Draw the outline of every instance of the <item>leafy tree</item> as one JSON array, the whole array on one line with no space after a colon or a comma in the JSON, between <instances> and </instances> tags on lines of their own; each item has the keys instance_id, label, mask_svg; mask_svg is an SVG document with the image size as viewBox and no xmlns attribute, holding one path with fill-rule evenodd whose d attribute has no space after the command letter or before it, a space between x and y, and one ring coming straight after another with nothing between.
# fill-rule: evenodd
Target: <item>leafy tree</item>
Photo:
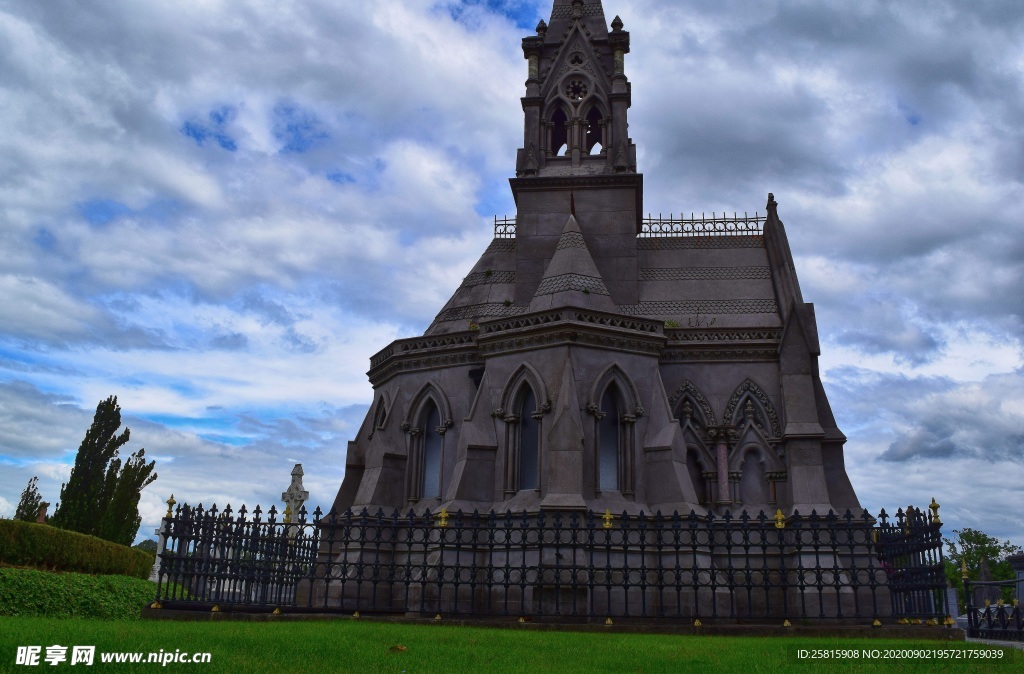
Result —
<instances>
[{"instance_id":1,"label":"leafy tree","mask_svg":"<svg viewBox=\"0 0 1024 674\"><path fill-rule=\"evenodd\" d=\"M61 500L51 520L51 525L95 536L125 545L131 545L141 522L137 507L142 489L156 479L155 462L145 463L144 448L133 454L124 463L118 456L118 450L130 440L130 428L117 435L121 423L120 408L114 395L98 404L92 424L81 444L69 480L61 487Z\"/></svg>"},{"instance_id":2,"label":"leafy tree","mask_svg":"<svg viewBox=\"0 0 1024 674\"><path fill-rule=\"evenodd\" d=\"M31 522L35 522L37 517L39 507L42 500L37 487L38 477L34 475L29 481L25 489L22 493L13 519Z\"/></svg>"},{"instance_id":3,"label":"leafy tree","mask_svg":"<svg viewBox=\"0 0 1024 674\"><path fill-rule=\"evenodd\" d=\"M945 560L945 573L950 585L958 589L958 596L961 606L965 606L966 599L962 582L964 561L966 562L967 576L970 580L979 580L982 559L987 562L993 580L1009 580L1016 577L1015 572L1005 557L1021 552L1021 548L1008 540L1001 541L980 531L968 528L953 531L955 539L943 538L948 551Z\"/></svg>"},{"instance_id":4,"label":"leafy tree","mask_svg":"<svg viewBox=\"0 0 1024 674\"><path fill-rule=\"evenodd\" d=\"M158 548L157 542L151 539L145 539L132 547L143 550L150 553L155 554Z\"/></svg>"}]
</instances>

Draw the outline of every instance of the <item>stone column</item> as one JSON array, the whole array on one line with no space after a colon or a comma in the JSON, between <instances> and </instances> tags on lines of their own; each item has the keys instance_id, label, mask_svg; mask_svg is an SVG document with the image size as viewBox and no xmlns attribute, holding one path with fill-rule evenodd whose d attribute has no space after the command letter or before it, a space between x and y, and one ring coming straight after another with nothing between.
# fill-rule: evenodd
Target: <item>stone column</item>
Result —
<instances>
[{"instance_id":1,"label":"stone column","mask_svg":"<svg viewBox=\"0 0 1024 674\"><path fill-rule=\"evenodd\" d=\"M708 434L715 443L718 491L718 495L715 501L716 505L729 505L733 499L729 468L729 450L728 441L730 434L733 430L727 426L709 428Z\"/></svg>"}]
</instances>

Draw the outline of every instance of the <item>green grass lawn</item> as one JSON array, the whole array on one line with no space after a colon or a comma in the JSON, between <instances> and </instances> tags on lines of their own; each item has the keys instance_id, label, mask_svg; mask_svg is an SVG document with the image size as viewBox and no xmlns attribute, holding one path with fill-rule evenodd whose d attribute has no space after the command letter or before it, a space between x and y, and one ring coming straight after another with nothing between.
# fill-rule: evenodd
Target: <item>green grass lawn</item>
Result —
<instances>
[{"instance_id":1,"label":"green grass lawn","mask_svg":"<svg viewBox=\"0 0 1024 674\"><path fill-rule=\"evenodd\" d=\"M349 619L327 621L258 623L238 622L113 621L27 617L0 617L0 671L60 671L72 665L26 667L14 665L18 645L61 646L96 645L96 663L84 671L141 671L154 670L246 673L251 672L440 672L449 673L472 672L685 672L689 671L764 672L830 672L845 671L886 672L977 672L1024 671L1024 651L1008 648L1001 659L955 661L928 659L811 661L797 659L797 648L890 649L978 649L986 646L959 642L884 641L876 639L835 639L674 636L640 634L559 632L438 625L391 624ZM210 664L101 664L101 652L160 652L210 652Z\"/></svg>"}]
</instances>

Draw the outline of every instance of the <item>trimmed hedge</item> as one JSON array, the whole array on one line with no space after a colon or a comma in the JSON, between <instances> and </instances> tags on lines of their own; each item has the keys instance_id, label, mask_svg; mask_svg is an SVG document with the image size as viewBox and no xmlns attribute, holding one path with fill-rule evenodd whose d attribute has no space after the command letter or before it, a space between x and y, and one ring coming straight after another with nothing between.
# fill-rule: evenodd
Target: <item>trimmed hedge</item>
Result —
<instances>
[{"instance_id":1,"label":"trimmed hedge","mask_svg":"<svg viewBox=\"0 0 1024 674\"><path fill-rule=\"evenodd\" d=\"M144 551L120 545L94 537L41 524L12 520L0 520L0 562L15 566L26 566L64 571L73 571L96 574L116 574L141 578L148 578L155 557Z\"/></svg>"},{"instance_id":2,"label":"trimmed hedge","mask_svg":"<svg viewBox=\"0 0 1024 674\"><path fill-rule=\"evenodd\" d=\"M0 568L0 616L43 616L51 618L92 618L116 620L139 620L142 607L152 602L156 593L156 585L148 580L117 575L96 576L77 573L53 573L30 569Z\"/></svg>"}]
</instances>

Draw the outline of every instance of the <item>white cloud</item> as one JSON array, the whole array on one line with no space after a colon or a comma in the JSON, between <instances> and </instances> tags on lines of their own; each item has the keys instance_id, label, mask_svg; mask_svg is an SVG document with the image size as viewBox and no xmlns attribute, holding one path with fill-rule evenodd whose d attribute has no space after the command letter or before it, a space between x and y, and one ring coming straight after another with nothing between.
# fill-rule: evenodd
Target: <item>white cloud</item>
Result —
<instances>
[{"instance_id":1,"label":"white cloud","mask_svg":"<svg viewBox=\"0 0 1024 674\"><path fill-rule=\"evenodd\" d=\"M133 429L133 443L162 458L159 481L143 495L144 526L153 528L170 489L182 500L272 502L287 483L289 457L303 461L320 504L330 503L341 475L344 448L369 398L367 358L391 340L424 329L488 243L490 211L514 213L507 182L521 138L522 30L484 6L423 0L370 3L238 3L158 0L141 6L23 3L0 8L0 248L0 455L18 464L0 473L0 494L10 503L35 470L53 495L98 400L117 392ZM881 3L698 3L605 1L606 16L621 15L634 40L625 64L633 84L630 133L638 146L648 211L761 211L769 190L779 199L806 300L816 303L828 391L849 441L847 464L861 497L882 506L961 476L987 488L975 510L953 496L947 521L971 527L981 512L1010 537L1013 522L999 518L997 474L1013 475L1017 466L964 455L895 464L878 459L891 445L924 451L927 441L970 444L956 433L937 433L939 419L972 410L996 429L1014 423L1022 356L1024 253L1017 208L1024 195L1023 18L1014 2L906 6ZM536 23L520 5L511 8L519 22Z\"/></svg>"}]
</instances>

